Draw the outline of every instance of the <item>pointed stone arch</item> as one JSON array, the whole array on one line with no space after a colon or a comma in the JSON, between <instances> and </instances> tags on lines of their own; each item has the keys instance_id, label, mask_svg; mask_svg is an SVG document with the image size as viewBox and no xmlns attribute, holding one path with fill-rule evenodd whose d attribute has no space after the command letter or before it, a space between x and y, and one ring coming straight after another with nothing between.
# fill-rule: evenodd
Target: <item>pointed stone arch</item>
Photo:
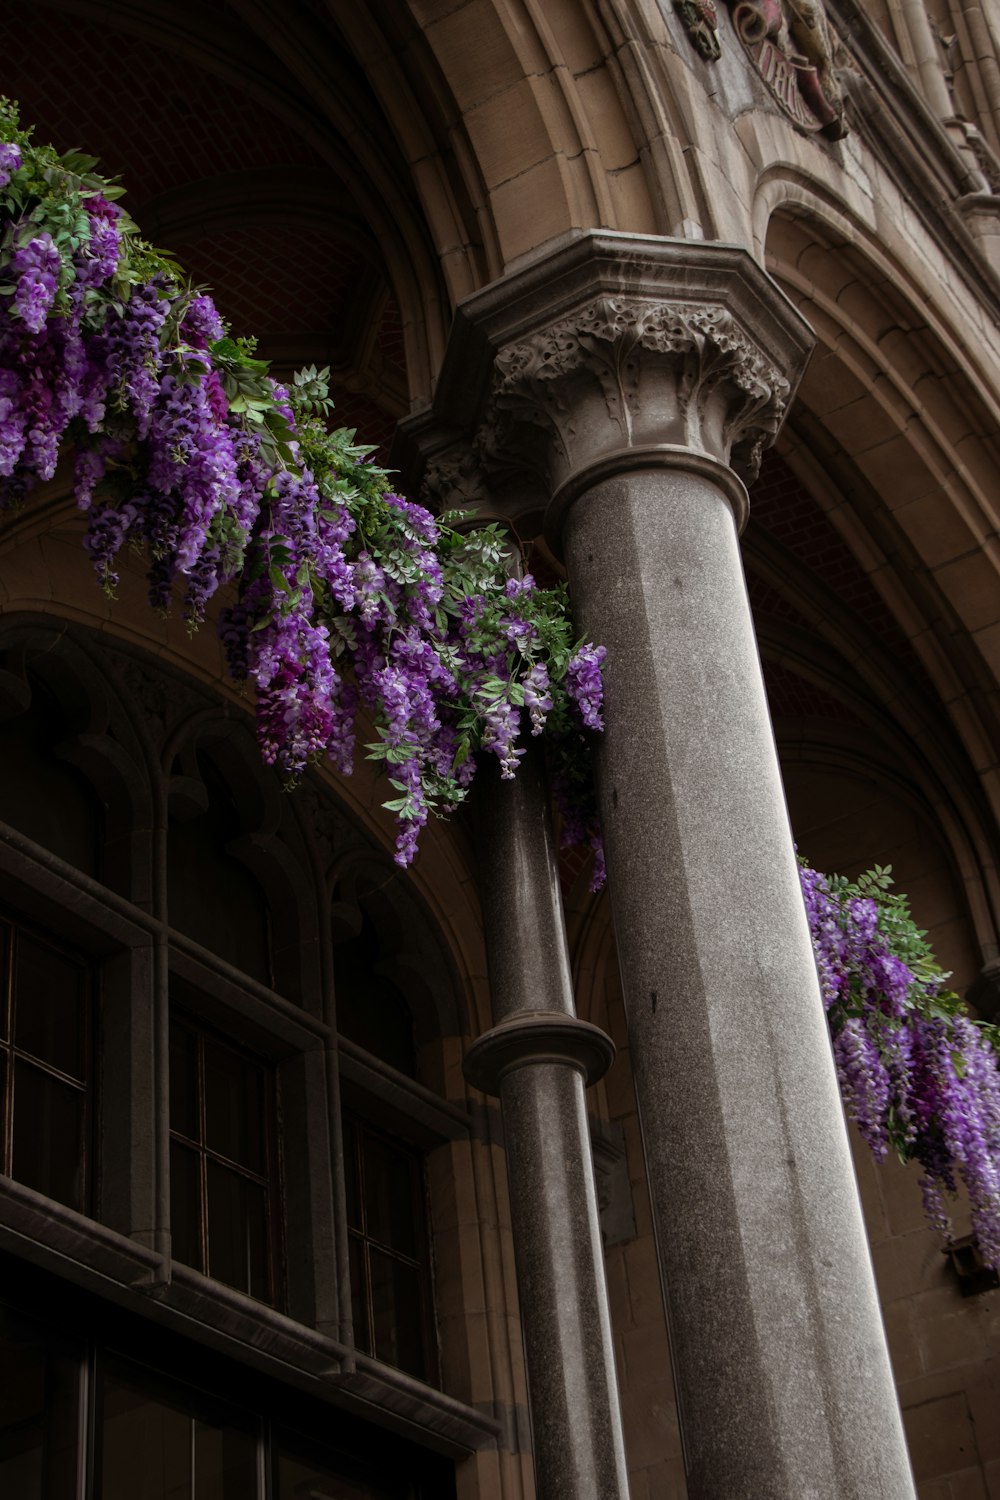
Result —
<instances>
[{"instance_id":1,"label":"pointed stone arch","mask_svg":"<svg viewBox=\"0 0 1000 1500\"><path fill-rule=\"evenodd\" d=\"M864 225L798 185L780 206L772 202L766 237L767 266L815 328L819 342L779 446L788 465L808 488L894 616L925 670L934 696L924 705L925 726L934 709L948 718L983 793L983 811L971 819L979 866L976 927L985 951L997 942L1000 890L997 874L1000 810L1000 554L994 545L998 520L994 484L1000 427L987 376L997 346L994 332L973 351L969 334L958 325L959 285L922 301L916 291L918 269L890 243L878 244ZM953 780L947 794L960 803Z\"/></svg>"}]
</instances>

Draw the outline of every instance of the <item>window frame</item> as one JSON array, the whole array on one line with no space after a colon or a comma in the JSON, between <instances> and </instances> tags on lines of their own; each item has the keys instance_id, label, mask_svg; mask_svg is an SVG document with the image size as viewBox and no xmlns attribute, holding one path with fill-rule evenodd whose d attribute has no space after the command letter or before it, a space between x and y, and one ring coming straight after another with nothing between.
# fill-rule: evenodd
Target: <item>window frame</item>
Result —
<instances>
[{"instance_id":1,"label":"window frame","mask_svg":"<svg viewBox=\"0 0 1000 1500\"><path fill-rule=\"evenodd\" d=\"M353 1225L349 1193L345 1193L345 1224L348 1241L360 1245L364 1273L363 1301L366 1313L365 1344L361 1342L356 1322L353 1330L355 1347L380 1362L392 1365L424 1383L438 1385L440 1378L440 1353L438 1346L433 1290L433 1268L424 1153L417 1145L373 1123L364 1113L345 1107L342 1117L345 1180L348 1176L349 1134L353 1134L353 1168L362 1225ZM419 1316L417 1329L423 1357L423 1366L420 1372L394 1363L377 1349L372 1287L371 1254L372 1249L416 1271L419 1289ZM411 1168L410 1189L417 1254L411 1257L370 1232L368 1226L367 1194L368 1178L364 1147L365 1137L384 1144L397 1155L409 1158ZM349 1250L348 1271L350 1277L352 1269ZM352 1279L352 1311L354 1287Z\"/></svg>"},{"instance_id":2,"label":"window frame","mask_svg":"<svg viewBox=\"0 0 1000 1500\"><path fill-rule=\"evenodd\" d=\"M292 1451L305 1462L328 1468L334 1481L340 1478L373 1486L377 1500L454 1500L454 1457L417 1440L409 1422L386 1430L372 1421L370 1404L353 1407L331 1402L331 1391L305 1391L248 1363L239 1350L203 1349L192 1367L190 1338L150 1322L141 1309L127 1308L66 1283L64 1278L0 1255L0 1339L10 1322L24 1346L61 1363L69 1389L58 1393L60 1429L66 1438L67 1467L75 1479L71 1489L59 1488L58 1493L99 1500L102 1388L107 1377L189 1414L192 1420L233 1427L251 1434L255 1446L256 1494L240 1496L240 1500L278 1500L274 1482L280 1448Z\"/></svg>"},{"instance_id":3,"label":"window frame","mask_svg":"<svg viewBox=\"0 0 1000 1500\"><path fill-rule=\"evenodd\" d=\"M345 1247L350 1238L346 1175L346 1143L343 1138L343 1123L351 1117L389 1142L420 1157L421 1185L421 1208L426 1252L423 1265L422 1292L422 1319L428 1370L422 1382L439 1389L442 1369L433 1237L433 1222L430 1210L427 1155L450 1142L469 1142L472 1122L467 1112L341 1035L338 1040L342 1137L338 1168L341 1180L339 1205L343 1215ZM386 1363L361 1349L355 1330L354 1341L358 1365L383 1370ZM350 1258L348 1253L347 1273L350 1278ZM401 1371L405 1378L420 1379Z\"/></svg>"},{"instance_id":4,"label":"window frame","mask_svg":"<svg viewBox=\"0 0 1000 1500\"><path fill-rule=\"evenodd\" d=\"M8 825L1 825L0 897L25 921L47 932L57 912L61 935L94 962L101 992L91 1062L95 1097L90 1201L85 1214L65 1208L6 1178L0 1181L0 1253L16 1256L18 1264L52 1269L81 1288L116 1288L115 1296L136 1310L155 1297L156 1321L195 1340L193 1347L242 1348L257 1369L279 1379L317 1380L337 1409L379 1410L386 1429L423 1425L431 1442L458 1457L494 1440L498 1423L437 1390L360 1353L345 1341L349 1322L345 1259L335 1252L342 1208L342 1158L338 1151L340 1082L360 1091L378 1119L391 1117L402 1138L424 1149L471 1135L471 1116L335 1035L328 961L330 930L318 927L305 978L280 995L168 926L154 877L162 854L161 810L170 791L170 774L152 761L150 786L127 782L126 745L134 748L134 737L114 738L114 806L126 811L114 825L115 850L128 843L128 859L115 852L117 885L87 874ZM169 1145L166 1059L170 976L177 976L204 996L206 1020L272 1060L280 1072L282 1103L278 1144L285 1163L281 1212L289 1259L298 1252L303 1270L294 1276L288 1263L283 1313L170 1261L167 1159ZM310 824L305 851L287 857L289 899L329 906ZM136 649L125 654L147 664L149 655ZM290 1163L306 1144L309 1162Z\"/></svg>"},{"instance_id":5,"label":"window frame","mask_svg":"<svg viewBox=\"0 0 1000 1500\"><path fill-rule=\"evenodd\" d=\"M0 946L3 950L0 1007L3 1013L0 1040L4 1081L0 1111L0 1172L14 1181L21 1181L14 1173L14 1116L17 1104L16 1065L18 1059L78 1094L82 1100L79 1142L80 1201L78 1206L57 1198L52 1200L87 1217L92 1217L96 1155L95 1124L99 1108L99 1073L96 1063L96 1039L100 1022L100 995L99 970L91 958L35 922L25 919L5 902L0 903ZM71 961L83 974L80 1048L81 1076L75 1077L19 1045L16 1036L16 1010L15 979L18 950L23 936Z\"/></svg>"},{"instance_id":6,"label":"window frame","mask_svg":"<svg viewBox=\"0 0 1000 1500\"><path fill-rule=\"evenodd\" d=\"M191 1033L196 1039L196 1083L200 1141L194 1141L175 1128L168 1114L168 1139L197 1154L199 1191L198 1224L199 1265L180 1262L214 1280L210 1269L208 1162L212 1161L263 1188L265 1201L268 1296L263 1297L236 1287L255 1300L281 1310L285 1301L285 1272L284 1261L285 1227L279 1071L274 1062L232 1035L207 1023L188 1009L172 1002L170 1006L171 1044L175 1026ZM210 1148L207 1137L207 1089L205 1073L205 1042L251 1062L265 1074L262 1136L265 1170L262 1176ZM173 1167L168 1168L168 1176L173 1187Z\"/></svg>"}]
</instances>

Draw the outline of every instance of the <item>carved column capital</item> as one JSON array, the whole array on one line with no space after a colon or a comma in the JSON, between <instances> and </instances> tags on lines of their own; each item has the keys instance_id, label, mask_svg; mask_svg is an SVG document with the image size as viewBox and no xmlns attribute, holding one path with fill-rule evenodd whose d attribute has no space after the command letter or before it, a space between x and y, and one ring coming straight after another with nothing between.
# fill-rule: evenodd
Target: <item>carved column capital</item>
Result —
<instances>
[{"instance_id":1,"label":"carved column capital","mask_svg":"<svg viewBox=\"0 0 1000 1500\"><path fill-rule=\"evenodd\" d=\"M753 478L762 452L778 431L813 342L812 332L777 287L747 253L735 247L599 231L570 237L461 304L435 402L435 411L465 431L484 473L495 484L533 474L550 496L598 466L605 469L619 457L624 467L685 453Z\"/></svg>"},{"instance_id":2,"label":"carved column capital","mask_svg":"<svg viewBox=\"0 0 1000 1500\"><path fill-rule=\"evenodd\" d=\"M790 382L753 341L722 302L686 300L654 301L625 294L598 297L523 341L502 348L497 354L491 400L476 441L487 462L496 462L516 444L516 428L523 424L547 431L549 478L557 487L572 473L612 449L675 446L710 455L750 476L756 472L762 450L778 430L789 400Z\"/></svg>"},{"instance_id":3,"label":"carved column capital","mask_svg":"<svg viewBox=\"0 0 1000 1500\"><path fill-rule=\"evenodd\" d=\"M539 529L548 496L537 475L524 465L496 463L485 451L481 436L474 429L466 436L431 410L425 410L400 421L390 455L390 465L400 472L408 491L437 516L449 511L466 511L483 524L500 520L518 536L533 537Z\"/></svg>"}]
</instances>

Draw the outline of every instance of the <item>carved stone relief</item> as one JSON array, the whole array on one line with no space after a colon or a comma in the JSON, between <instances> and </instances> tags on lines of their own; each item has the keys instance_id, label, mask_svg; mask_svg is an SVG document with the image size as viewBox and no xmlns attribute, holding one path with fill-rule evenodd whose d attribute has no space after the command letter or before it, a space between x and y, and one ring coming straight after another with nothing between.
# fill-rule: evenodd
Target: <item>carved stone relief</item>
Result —
<instances>
[{"instance_id":1,"label":"carved stone relief","mask_svg":"<svg viewBox=\"0 0 1000 1500\"><path fill-rule=\"evenodd\" d=\"M131 654L104 645L103 655L134 711L137 720L142 723L155 747L159 748L169 727L180 718L205 707L212 700L187 684L152 671L150 666Z\"/></svg>"},{"instance_id":2,"label":"carved stone relief","mask_svg":"<svg viewBox=\"0 0 1000 1500\"><path fill-rule=\"evenodd\" d=\"M429 460L425 469L420 492L420 502L438 514L451 510L475 510L483 500L481 472L471 449L464 445L457 446Z\"/></svg>"},{"instance_id":3,"label":"carved stone relief","mask_svg":"<svg viewBox=\"0 0 1000 1500\"><path fill-rule=\"evenodd\" d=\"M803 129L822 133L831 139L841 139L847 132L842 91L837 76L837 48L821 0L728 0L735 30L754 66L784 111Z\"/></svg>"},{"instance_id":4,"label":"carved stone relief","mask_svg":"<svg viewBox=\"0 0 1000 1500\"><path fill-rule=\"evenodd\" d=\"M589 1121L602 1240L606 1249L633 1240L636 1234L635 1212L629 1175L623 1127L620 1123L601 1121L591 1117Z\"/></svg>"},{"instance_id":5,"label":"carved stone relief","mask_svg":"<svg viewBox=\"0 0 1000 1500\"><path fill-rule=\"evenodd\" d=\"M722 56L718 33L718 15L715 0L675 0L675 9L683 21L693 45L702 57L711 62Z\"/></svg>"}]
</instances>

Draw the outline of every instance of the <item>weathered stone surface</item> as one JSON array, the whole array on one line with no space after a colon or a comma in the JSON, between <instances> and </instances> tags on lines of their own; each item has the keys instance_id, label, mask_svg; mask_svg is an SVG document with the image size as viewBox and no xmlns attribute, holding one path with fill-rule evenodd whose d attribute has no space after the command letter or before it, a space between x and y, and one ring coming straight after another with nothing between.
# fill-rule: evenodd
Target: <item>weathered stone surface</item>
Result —
<instances>
[{"instance_id":1,"label":"weathered stone surface","mask_svg":"<svg viewBox=\"0 0 1000 1500\"><path fill-rule=\"evenodd\" d=\"M872 1497L901 1500L913 1493L809 942L729 504L706 477L676 468L608 479L580 497L567 517L566 552L582 627L608 645L606 733L600 752L600 794L633 1060L688 1463L689 1493L698 1500Z\"/></svg>"},{"instance_id":2,"label":"weathered stone surface","mask_svg":"<svg viewBox=\"0 0 1000 1500\"><path fill-rule=\"evenodd\" d=\"M586 1073L609 1065L614 1045L596 1027L576 1019L555 852L540 758L534 745L513 782L501 781L495 762L482 765L476 795L485 935L495 1027L470 1048L465 1070L472 1084L499 1093L503 1114L519 1297L527 1369L537 1493L551 1500L626 1500L629 1493L594 1172L584 1094Z\"/></svg>"},{"instance_id":3,"label":"weathered stone surface","mask_svg":"<svg viewBox=\"0 0 1000 1500\"><path fill-rule=\"evenodd\" d=\"M692 1500L911 1500L913 1489L819 993L738 547L747 499L729 464L740 457L746 470L775 430L810 345L809 332L768 278L739 251L595 235L572 241L465 304L466 346L477 336L494 355L492 375L480 383L479 446L545 473L553 492L546 534L566 558L580 629L607 646L606 731L599 749L599 789L634 1071Z\"/></svg>"}]
</instances>

